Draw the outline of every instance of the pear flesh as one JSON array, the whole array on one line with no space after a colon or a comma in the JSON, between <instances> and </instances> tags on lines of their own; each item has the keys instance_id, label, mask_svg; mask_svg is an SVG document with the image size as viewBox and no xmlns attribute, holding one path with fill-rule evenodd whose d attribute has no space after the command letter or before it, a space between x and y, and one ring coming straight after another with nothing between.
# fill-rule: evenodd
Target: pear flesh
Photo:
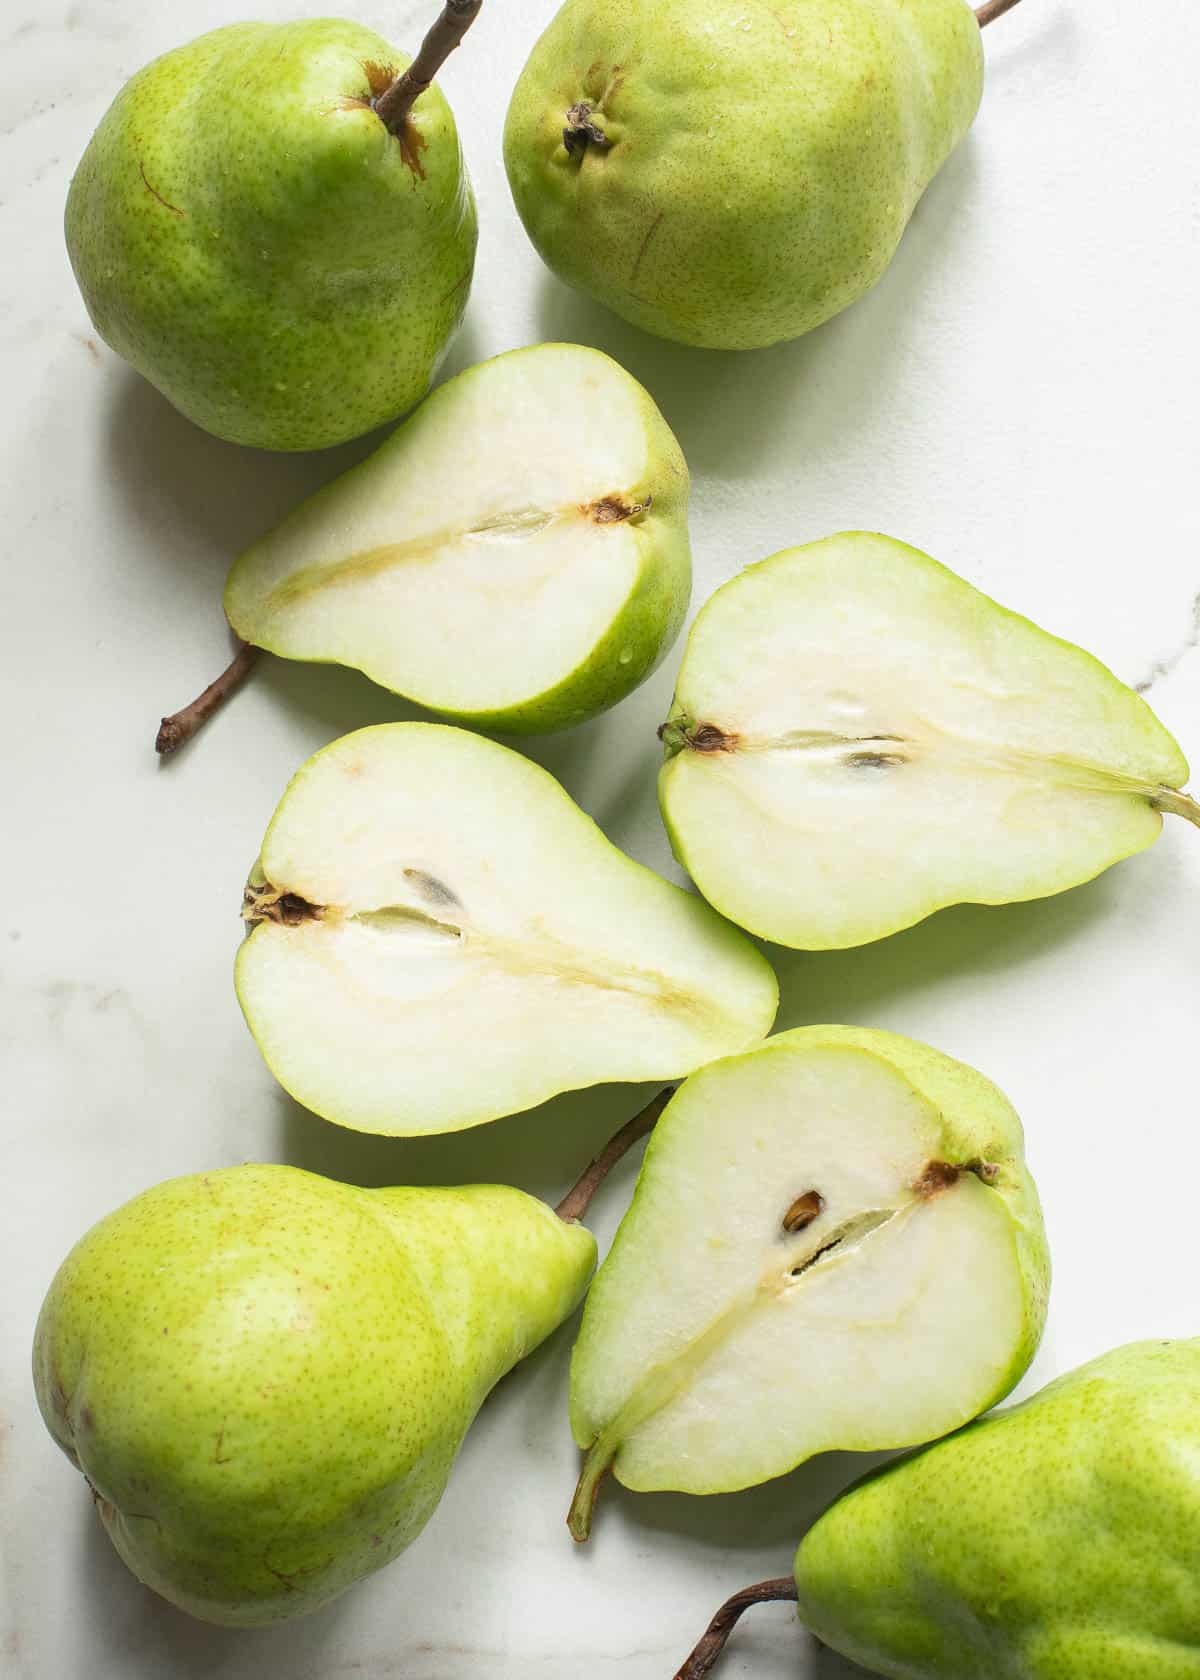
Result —
<instances>
[{"instance_id":1,"label":"pear flesh","mask_svg":"<svg viewBox=\"0 0 1200 1680\"><path fill-rule=\"evenodd\" d=\"M1055 1381L1032 1398L873 1475L838 1501L808 1532L795 1557L800 1621L823 1642L874 1673L900 1680L935 1680L950 1675L999 1680L1198 1680L1200 1669L1200 1340L1143 1342L1120 1348Z\"/></svg>"},{"instance_id":2,"label":"pear flesh","mask_svg":"<svg viewBox=\"0 0 1200 1680\"><path fill-rule=\"evenodd\" d=\"M33 1355L37 1398L50 1433L88 1480L113 1545L138 1579L196 1618L242 1627L309 1613L395 1557L420 1533L441 1495L464 1433L490 1388L574 1310L594 1265L595 1240L530 1196L505 1187L358 1189L285 1166L247 1165L171 1180L136 1197L95 1226L72 1251L54 1279L39 1318Z\"/></svg>"},{"instance_id":3,"label":"pear flesh","mask_svg":"<svg viewBox=\"0 0 1200 1680\"><path fill-rule=\"evenodd\" d=\"M619 853L546 771L506 748L448 725L385 725L348 735L313 757L294 777L272 820L246 894L245 916L252 929L237 958L236 985L247 1022L272 1072L295 1098L328 1119L355 1129L401 1135L456 1130L532 1106L559 1092L610 1080L666 1080L759 1040L769 1030L778 998L774 972L753 947L705 904Z\"/></svg>"},{"instance_id":4,"label":"pear flesh","mask_svg":"<svg viewBox=\"0 0 1200 1680\"><path fill-rule=\"evenodd\" d=\"M452 114L438 88L427 88L394 135L371 106L410 60L369 29L335 18L282 24L238 23L213 31L145 66L119 93L90 142L73 179L66 209L67 248L89 314L100 336L196 424L228 440L282 451L321 448L353 438L404 412L424 395L466 306L476 247L476 215Z\"/></svg>"},{"instance_id":5,"label":"pear flesh","mask_svg":"<svg viewBox=\"0 0 1200 1680\"><path fill-rule=\"evenodd\" d=\"M1179 790L1189 774L1182 752L1144 700L1090 655L1003 608L918 550L877 534L847 533L774 555L720 588L698 615L687 644L669 719L660 731L668 754L659 779L660 806L676 855L707 899L736 923L785 946L814 949L854 946L884 937L956 902L1003 903L1047 896L1083 882L1158 838L1164 809L1200 822L1200 810Z\"/></svg>"},{"instance_id":6,"label":"pear flesh","mask_svg":"<svg viewBox=\"0 0 1200 1680\"><path fill-rule=\"evenodd\" d=\"M627 1488L708 1494L739 1489L782 1474L819 1451L895 1448L944 1434L993 1404L1015 1384L1034 1355L1044 1320L1049 1268L1037 1194L1023 1160L1021 1124L1000 1092L976 1071L890 1032L813 1026L781 1034L748 1054L716 1062L689 1079L667 1108L651 1139L631 1206L590 1292L571 1370L571 1427L587 1458L572 1516L572 1532L584 1539L597 1481L609 1467Z\"/></svg>"},{"instance_id":7,"label":"pear flesh","mask_svg":"<svg viewBox=\"0 0 1200 1680\"><path fill-rule=\"evenodd\" d=\"M675 640L688 604L691 577L687 525L688 472L677 442L644 388L606 355L577 345L542 345L497 356L444 384L373 456L315 495L235 563L225 591L226 616L242 639L288 658L340 662L433 709L478 726L512 731L557 729L580 722L622 698L647 676Z\"/></svg>"},{"instance_id":8,"label":"pear flesh","mask_svg":"<svg viewBox=\"0 0 1200 1680\"><path fill-rule=\"evenodd\" d=\"M981 100L983 64L979 23L961 0L567 0L534 48L513 95L504 132L504 159L516 207L535 247L552 271L641 328L687 345L743 350L797 337L826 321L865 293L883 276L922 192L967 131Z\"/></svg>"}]
</instances>

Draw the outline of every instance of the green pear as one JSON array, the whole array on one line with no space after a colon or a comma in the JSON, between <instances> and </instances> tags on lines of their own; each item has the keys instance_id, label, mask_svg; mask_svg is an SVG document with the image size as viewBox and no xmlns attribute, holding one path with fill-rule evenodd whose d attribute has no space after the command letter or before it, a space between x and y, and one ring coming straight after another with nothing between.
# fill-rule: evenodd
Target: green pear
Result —
<instances>
[{"instance_id":1,"label":"green pear","mask_svg":"<svg viewBox=\"0 0 1200 1680\"><path fill-rule=\"evenodd\" d=\"M798 1597L800 1618L813 1635L874 1674L911 1680L1199 1680L1200 1665L1200 1340L1143 1342L1119 1348L1050 1384L1032 1398L873 1474L847 1493L809 1530L796 1555L794 1580L765 1583L730 1601L676 1680L698 1680L709 1671L734 1620L748 1604L772 1597Z\"/></svg>"},{"instance_id":2,"label":"green pear","mask_svg":"<svg viewBox=\"0 0 1200 1680\"><path fill-rule=\"evenodd\" d=\"M884 536L854 531L778 553L723 585L700 611L689 636L669 718L659 731L668 754L659 779L660 807L676 856L708 900L735 923L779 944L807 950L856 946L884 937L958 901L999 904L1048 896L1079 884L1157 840L1166 811L1200 824L1200 807L1180 790L1189 773L1182 751L1145 702L1093 656L1003 608L926 555Z\"/></svg>"},{"instance_id":3,"label":"green pear","mask_svg":"<svg viewBox=\"0 0 1200 1680\"><path fill-rule=\"evenodd\" d=\"M823 1026L785 1032L747 1054L713 1063L689 1079L670 1102L648 1147L631 1206L590 1292L571 1367L571 1423L586 1459L569 1520L575 1538L586 1539L599 1480L610 1470L628 1488L709 1494L740 1489L785 1473L818 1452L903 1447L947 1433L994 1404L1019 1380L1036 1350L1045 1317L1049 1265L1037 1191L1024 1163L1021 1123L1001 1093L979 1073L923 1045L883 1031Z\"/></svg>"},{"instance_id":4,"label":"green pear","mask_svg":"<svg viewBox=\"0 0 1200 1680\"><path fill-rule=\"evenodd\" d=\"M103 1523L123 1560L140 1580L195 1617L232 1625L265 1624L311 1611L397 1556L418 1535L438 1503L464 1434L489 1390L575 1309L595 1263L595 1241L578 1221L608 1167L658 1115L661 1097L627 1125L556 1210L504 1186L362 1189L279 1165L247 1165L173 1179L139 1195L96 1225L72 1250L51 1285L35 1331L34 1370L38 1403L53 1438L89 1480Z\"/></svg>"},{"instance_id":5,"label":"green pear","mask_svg":"<svg viewBox=\"0 0 1200 1680\"><path fill-rule=\"evenodd\" d=\"M234 442L281 450L317 449L357 436L405 411L423 396L466 305L476 246L476 213L450 109L428 78L478 9L478 0L452 0L414 63L365 27L332 18L284 24L250 23L222 27L156 60L133 77L104 116L72 180L66 213L67 249L89 313L99 334L195 424Z\"/></svg>"},{"instance_id":6,"label":"green pear","mask_svg":"<svg viewBox=\"0 0 1200 1680\"><path fill-rule=\"evenodd\" d=\"M457 1130L530 1107L558 1093L610 1080L667 1080L758 1041L770 1028L777 1002L776 976L758 951L705 904L617 851L547 772L506 747L448 725L403 723L358 730L313 756L295 775L274 815L246 891L243 914L251 930L236 959L236 987L246 1020L271 1071L297 1100L333 1122L362 1131L407 1135Z\"/></svg>"},{"instance_id":7,"label":"green pear","mask_svg":"<svg viewBox=\"0 0 1200 1680\"><path fill-rule=\"evenodd\" d=\"M595 349L545 343L492 358L443 385L369 458L317 493L235 561L224 593L227 618L242 641L286 657L352 665L383 686L466 723L506 731L547 731L575 724L620 701L654 669L677 636L689 600L691 576L687 523L688 471L678 444L647 392L615 362ZM158 750L174 751L215 708L208 702L163 721ZM564 436L564 412L581 418Z\"/></svg>"},{"instance_id":8,"label":"green pear","mask_svg":"<svg viewBox=\"0 0 1200 1680\"><path fill-rule=\"evenodd\" d=\"M867 292L886 271L918 199L973 122L983 87L980 23L964 0L567 0L532 51L512 98L504 133L504 161L517 210L537 251L556 274L638 326L682 344L744 350L796 337L820 325Z\"/></svg>"}]
</instances>

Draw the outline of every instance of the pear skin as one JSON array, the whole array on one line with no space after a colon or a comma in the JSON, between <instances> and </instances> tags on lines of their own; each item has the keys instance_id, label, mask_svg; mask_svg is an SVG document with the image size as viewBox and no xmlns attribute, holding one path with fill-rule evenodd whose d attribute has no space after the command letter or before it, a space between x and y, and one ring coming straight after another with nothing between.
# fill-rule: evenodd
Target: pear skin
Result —
<instances>
[{"instance_id":1,"label":"pear skin","mask_svg":"<svg viewBox=\"0 0 1200 1680\"><path fill-rule=\"evenodd\" d=\"M38 1402L53 1438L87 1478L112 1543L139 1580L201 1620L239 1626L270 1623L312 1611L400 1554L419 1534L438 1502L465 1432L490 1388L571 1314L596 1261L593 1237L534 1198L504 1186L361 1189L281 1165L246 1165L174 1179L141 1194L98 1223L72 1250L51 1285L35 1331L34 1370Z\"/></svg>"},{"instance_id":2,"label":"pear skin","mask_svg":"<svg viewBox=\"0 0 1200 1680\"><path fill-rule=\"evenodd\" d=\"M67 249L91 319L104 340L198 426L230 441L278 450L316 449L355 437L407 410L424 395L466 305L476 246L476 214L451 111L436 86L422 93L396 135L371 108L410 60L371 31L346 20L318 19L288 24L240 23L213 31L145 66L119 93L87 147L71 185L66 211Z\"/></svg>"},{"instance_id":3,"label":"pear skin","mask_svg":"<svg viewBox=\"0 0 1200 1680\"><path fill-rule=\"evenodd\" d=\"M513 95L505 126L504 160L517 210L536 249L555 274L639 327L685 344L718 349L750 349L805 334L865 294L884 275L921 193L968 130L981 98L983 70L980 25L962 0L567 0L534 48Z\"/></svg>"}]
</instances>

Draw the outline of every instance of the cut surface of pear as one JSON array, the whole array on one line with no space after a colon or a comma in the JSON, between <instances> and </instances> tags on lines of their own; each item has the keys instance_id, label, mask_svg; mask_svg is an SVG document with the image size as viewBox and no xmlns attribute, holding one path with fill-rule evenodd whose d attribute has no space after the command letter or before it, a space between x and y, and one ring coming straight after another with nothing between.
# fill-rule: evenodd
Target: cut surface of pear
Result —
<instances>
[{"instance_id":1,"label":"cut surface of pear","mask_svg":"<svg viewBox=\"0 0 1200 1680\"><path fill-rule=\"evenodd\" d=\"M39 1404L50 1434L90 1483L101 1519L120 1555L139 1580L199 1619L240 1627L275 1622L310 1612L398 1555L419 1534L440 1498L463 1437L490 1388L574 1310L595 1262L594 1238L535 1198L502 1185L364 1189L281 1165L252 1164L169 1180L133 1198L87 1232L59 1268L38 1318L33 1370Z\"/></svg>"},{"instance_id":2,"label":"cut surface of pear","mask_svg":"<svg viewBox=\"0 0 1200 1680\"><path fill-rule=\"evenodd\" d=\"M401 1135L455 1130L532 1106L559 1092L603 1082L674 1078L719 1055L746 1048L768 1032L778 999L775 976L764 958L709 906L620 853L547 772L509 749L448 725L408 723L369 728L344 737L311 758L293 778L270 824L246 894L244 914L252 929L237 958L236 987L247 1022L272 1072L295 1098L326 1118L355 1129Z\"/></svg>"},{"instance_id":3,"label":"cut surface of pear","mask_svg":"<svg viewBox=\"0 0 1200 1680\"><path fill-rule=\"evenodd\" d=\"M632 1490L671 1489L701 1494L735 1490L780 1475L819 1451L897 1448L943 1435L992 1405L1017 1382L1036 1350L1045 1315L1048 1261L1036 1189L1024 1163L1021 1123L1001 1093L980 1074L925 1046L890 1033L845 1027L809 1027L784 1033L747 1054L715 1062L690 1078L669 1104L649 1144L633 1200L590 1292L571 1370L571 1428L587 1456L571 1519L576 1538L584 1538L598 1479L609 1469Z\"/></svg>"},{"instance_id":4,"label":"cut surface of pear","mask_svg":"<svg viewBox=\"0 0 1200 1680\"><path fill-rule=\"evenodd\" d=\"M551 730L578 722L617 702L649 674L679 633L692 579L687 528L688 472L678 444L647 392L609 356L577 345L545 344L504 354L466 371L441 387L371 457L316 494L239 558L229 575L224 601L231 626L244 640L291 659L341 662L430 708L478 725L507 730Z\"/></svg>"},{"instance_id":5,"label":"cut surface of pear","mask_svg":"<svg viewBox=\"0 0 1200 1680\"><path fill-rule=\"evenodd\" d=\"M954 902L1002 903L1045 896L1082 883L1158 838L1164 809L1200 822L1200 807L1179 791L1189 771L1179 747L1143 699L1089 654L1005 609L926 555L882 535L851 532L782 552L748 569L718 590L701 611L689 635L669 719L660 731L668 754L658 782L661 809L676 855L706 898L733 921L778 944L811 949L853 946L886 936Z\"/></svg>"}]
</instances>

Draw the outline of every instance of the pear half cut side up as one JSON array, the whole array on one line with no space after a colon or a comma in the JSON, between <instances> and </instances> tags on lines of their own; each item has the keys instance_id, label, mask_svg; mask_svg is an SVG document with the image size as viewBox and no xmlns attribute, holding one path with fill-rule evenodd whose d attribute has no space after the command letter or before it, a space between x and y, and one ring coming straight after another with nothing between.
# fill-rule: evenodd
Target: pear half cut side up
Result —
<instances>
[{"instance_id":1,"label":"pear half cut side up","mask_svg":"<svg viewBox=\"0 0 1200 1680\"><path fill-rule=\"evenodd\" d=\"M707 899L731 920L766 939L800 949L844 948L880 939L956 902L999 904L1047 896L1080 884L1158 839L1166 812L1200 825L1200 806L1182 790L1189 770L1180 748L1144 700L1091 655L1002 607L923 553L884 536L853 531L780 553L747 569L716 592L699 613L688 639L670 715L659 731L667 754L659 778L660 808L676 855Z\"/></svg>"},{"instance_id":2,"label":"pear half cut side up","mask_svg":"<svg viewBox=\"0 0 1200 1680\"><path fill-rule=\"evenodd\" d=\"M610 357L582 346L545 344L504 354L466 371L439 388L372 456L314 495L234 563L225 590L225 612L240 645L228 670L187 708L162 722L156 747L161 754L180 747L247 676L258 648L295 660L346 665L439 714L482 728L532 734L573 726L621 700L655 668L678 634L691 592L687 467L675 438L645 390Z\"/></svg>"},{"instance_id":3,"label":"pear half cut side up","mask_svg":"<svg viewBox=\"0 0 1200 1680\"><path fill-rule=\"evenodd\" d=\"M452 726L413 723L380 726L348 735L312 757L293 778L270 824L243 899L247 935L236 961L236 988L247 1023L270 1069L295 1099L337 1124L392 1136L458 1130L533 1106L560 1092L602 1082L677 1079L715 1056L746 1048L769 1030L778 998L774 973L754 947L702 902L620 853L547 772L512 750Z\"/></svg>"},{"instance_id":4,"label":"pear half cut side up","mask_svg":"<svg viewBox=\"0 0 1200 1680\"><path fill-rule=\"evenodd\" d=\"M610 1471L632 1491L729 1492L779 1476L819 1452L880 1450L914 1445L954 1429L1000 1399L1022 1375L1036 1349L1045 1315L1049 1265L1036 1190L1024 1162L1020 1122L998 1090L974 1070L895 1034L841 1026L786 1031L746 1054L714 1062L689 1079L668 1106L647 1151L633 1200L590 1293L571 1370L571 1427L586 1456L568 1521L575 1539L586 1539L599 1482Z\"/></svg>"}]
</instances>

